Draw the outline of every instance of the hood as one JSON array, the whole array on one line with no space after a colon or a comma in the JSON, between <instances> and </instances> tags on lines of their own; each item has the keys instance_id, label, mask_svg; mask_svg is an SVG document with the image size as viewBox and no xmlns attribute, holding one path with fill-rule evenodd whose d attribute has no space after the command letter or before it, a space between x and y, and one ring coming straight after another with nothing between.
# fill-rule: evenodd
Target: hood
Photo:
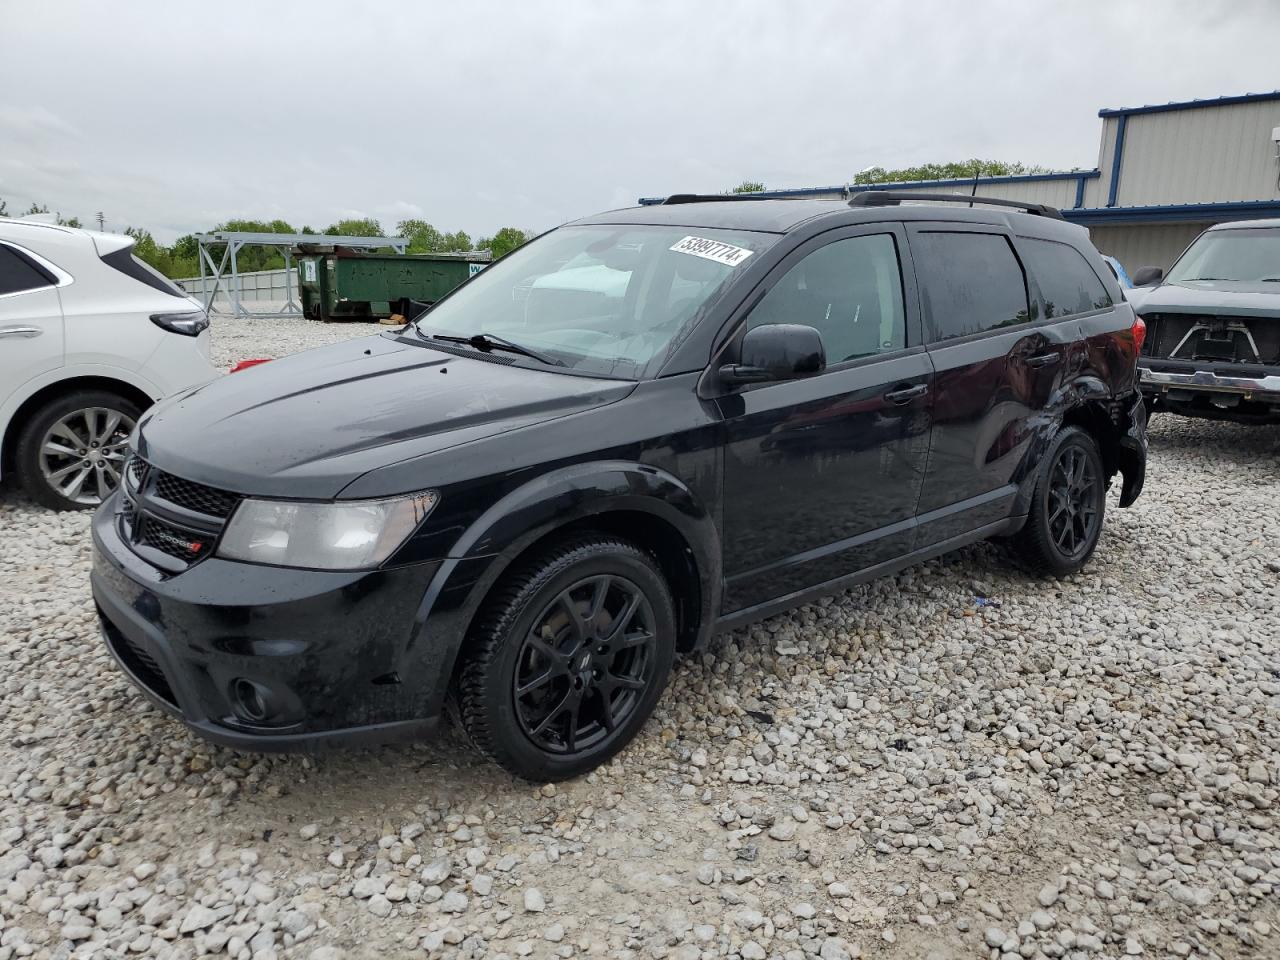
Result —
<instances>
[{"instance_id":1,"label":"hood","mask_svg":"<svg viewBox=\"0 0 1280 960\"><path fill-rule=\"evenodd\" d=\"M1274 282L1247 283L1228 281L1195 281L1188 283L1163 283L1133 301L1138 313L1180 313L1209 314L1222 313L1246 316L1280 316L1280 283Z\"/></svg>"},{"instance_id":2,"label":"hood","mask_svg":"<svg viewBox=\"0 0 1280 960\"><path fill-rule=\"evenodd\" d=\"M267 363L223 377L157 405L141 421L136 440L139 454L163 471L226 490L269 497L331 499L361 473L609 403L626 396L636 386L632 382L572 376L448 354L387 335L358 338Z\"/></svg>"}]
</instances>

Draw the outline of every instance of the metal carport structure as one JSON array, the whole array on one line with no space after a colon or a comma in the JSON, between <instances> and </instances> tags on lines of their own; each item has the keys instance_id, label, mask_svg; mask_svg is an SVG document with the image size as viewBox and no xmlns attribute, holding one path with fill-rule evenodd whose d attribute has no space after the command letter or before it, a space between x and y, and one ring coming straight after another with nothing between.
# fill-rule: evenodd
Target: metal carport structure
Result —
<instances>
[{"instance_id":1,"label":"metal carport structure","mask_svg":"<svg viewBox=\"0 0 1280 960\"><path fill-rule=\"evenodd\" d=\"M234 316L243 317L252 315L241 303L241 285L237 259L238 251L247 246L283 247L286 275L291 271L292 249L301 244L321 244L360 249L390 248L403 256L409 242L405 237L365 237L257 232L218 231L213 233L196 235L200 273L201 298L206 311L212 312L214 299L221 285ZM275 314L301 316L301 308L293 299L293 287L291 283L286 286L286 302ZM212 246L225 245L221 258L215 263Z\"/></svg>"}]
</instances>

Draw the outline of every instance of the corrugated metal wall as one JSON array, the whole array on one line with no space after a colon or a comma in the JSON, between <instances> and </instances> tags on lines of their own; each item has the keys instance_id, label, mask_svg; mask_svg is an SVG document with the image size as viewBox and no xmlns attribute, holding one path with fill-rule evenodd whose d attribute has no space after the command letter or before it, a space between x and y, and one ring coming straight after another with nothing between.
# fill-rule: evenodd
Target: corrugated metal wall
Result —
<instances>
[{"instance_id":1,"label":"corrugated metal wall","mask_svg":"<svg viewBox=\"0 0 1280 960\"><path fill-rule=\"evenodd\" d=\"M248 272L239 274L241 285L241 299L244 301L285 303L287 299L287 288L294 287L296 297L296 270L277 270ZM201 277L177 279L174 282L190 294L203 301L204 295L201 288ZM220 307L229 302L226 287L231 283L229 275L224 277L215 297L215 307ZM212 288L212 279L206 279L206 284Z\"/></svg>"},{"instance_id":2,"label":"corrugated metal wall","mask_svg":"<svg viewBox=\"0 0 1280 960\"><path fill-rule=\"evenodd\" d=\"M1211 224L1205 223L1174 223L1119 226L1095 226L1090 229L1090 236L1094 244L1102 253L1116 257L1131 275L1140 267L1149 265L1158 266L1167 272L1178 256L1199 233Z\"/></svg>"},{"instance_id":3,"label":"corrugated metal wall","mask_svg":"<svg viewBox=\"0 0 1280 960\"><path fill-rule=\"evenodd\" d=\"M979 184L977 196L1016 200L1022 202L1047 204L1056 207L1072 207L1075 202L1077 180L1072 179L1007 183ZM903 191L923 193L954 193L964 198L972 194L972 185L960 184L954 187L935 187Z\"/></svg>"},{"instance_id":4,"label":"corrugated metal wall","mask_svg":"<svg viewBox=\"0 0 1280 960\"><path fill-rule=\"evenodd\" d=\"M1046 204L1061 208L1074 206L1077 187L1077 178L1058 180L1044 180L1008 183L979 183L978 196ZM914 188L894 188L905 193L953 193L962 199L972 195L973 187L971 182L957 181L954 186L938 186ZM809 192L804 195L812 199L842 199L844 194L838 189L827 192ZM849 191L857 193L857 186L850 186Z\"/></svg>"},{"instance_id":5,"label":"corrugated metal wall","mask_svg":"<svg viewBox=\"0 0 1280 960\"><path fill-rule=\"evenodd\" d=\"M1099 148L1099 157L1097 166L1101 175L1087 182L1083 207L1094 208L1104 207L1107 203L1116 135L1118 127L1117 117L1104 118Z\"/></svg>"},{"instance_id":6,"label":"corrugated metal wall","mask_svg":"<svg viewBox=\"0 0 1280 960\"><path fill-rule=\"evenodd\" d=\"M1271 131L1280 125L1280 100L1271 100L1128 116L1117 202L1119 206L1271 199L1280 197L1280 168ZM1111 149L1118 118L1108 117L1105 123L1099 185L1104 194L1098 206L1105 205L1112 161Z\"/></svg>"}]
</instances>

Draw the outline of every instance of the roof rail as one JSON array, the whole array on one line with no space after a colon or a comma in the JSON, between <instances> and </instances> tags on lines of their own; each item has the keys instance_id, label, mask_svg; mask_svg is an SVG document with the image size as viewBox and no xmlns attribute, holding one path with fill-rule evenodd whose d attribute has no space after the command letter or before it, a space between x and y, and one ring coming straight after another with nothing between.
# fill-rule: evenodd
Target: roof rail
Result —
<instances>
[{"instance_id":1,"label":"roof rail","mask_svg":"<svg viewBox=\"0 0 1280 960\"><path fill-rule=\"evenodd\" d=\"M749 193L737 194L716 194L710 195L685 193L687 194L672 194L661 201L661 205L669 205L695 203L710 202L760 200L772 198Z\"/></svg>"},{"instance_id":2,"label":"roof rail","mask_svg":"<svg viewBox=\"0 0 1280 960\"><path fill-rule=\"evenodd\" d=\"M864 191L854 195L848 202L851 207L895 206L905 201L918 201L960 203L968 203L971 207L974 203L1015 208L1030 214L1063 220L1066 220L1059 209L1043 204L1022 202L1012 200L955 194L914 193L907 191Z\"/></svg>"}]
</instances>

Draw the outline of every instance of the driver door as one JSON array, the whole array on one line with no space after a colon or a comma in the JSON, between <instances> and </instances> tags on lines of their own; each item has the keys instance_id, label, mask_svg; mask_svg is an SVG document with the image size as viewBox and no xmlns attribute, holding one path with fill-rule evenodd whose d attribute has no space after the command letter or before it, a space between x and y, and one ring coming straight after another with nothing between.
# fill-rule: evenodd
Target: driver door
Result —
<instances>
[{"instance_id":1,"label":"driver door","mask_svg":"<svg viewBox=\"0 0 1280 960\"><path fill-rule=\"evenodd\" d=\"M914 547L914 518L928 454L932 367L921 341L914 283L900 226L883 224L832 231L802 245L781 263L765 284L768 289L746 316L743 330L763 324L790 323L812 326L822 333L828 365L823 373L803 379L750 385L727 391L716 400L726 428L723 489L724 614L741 611L900 557Z\"/></svg>"}]
</instances>

